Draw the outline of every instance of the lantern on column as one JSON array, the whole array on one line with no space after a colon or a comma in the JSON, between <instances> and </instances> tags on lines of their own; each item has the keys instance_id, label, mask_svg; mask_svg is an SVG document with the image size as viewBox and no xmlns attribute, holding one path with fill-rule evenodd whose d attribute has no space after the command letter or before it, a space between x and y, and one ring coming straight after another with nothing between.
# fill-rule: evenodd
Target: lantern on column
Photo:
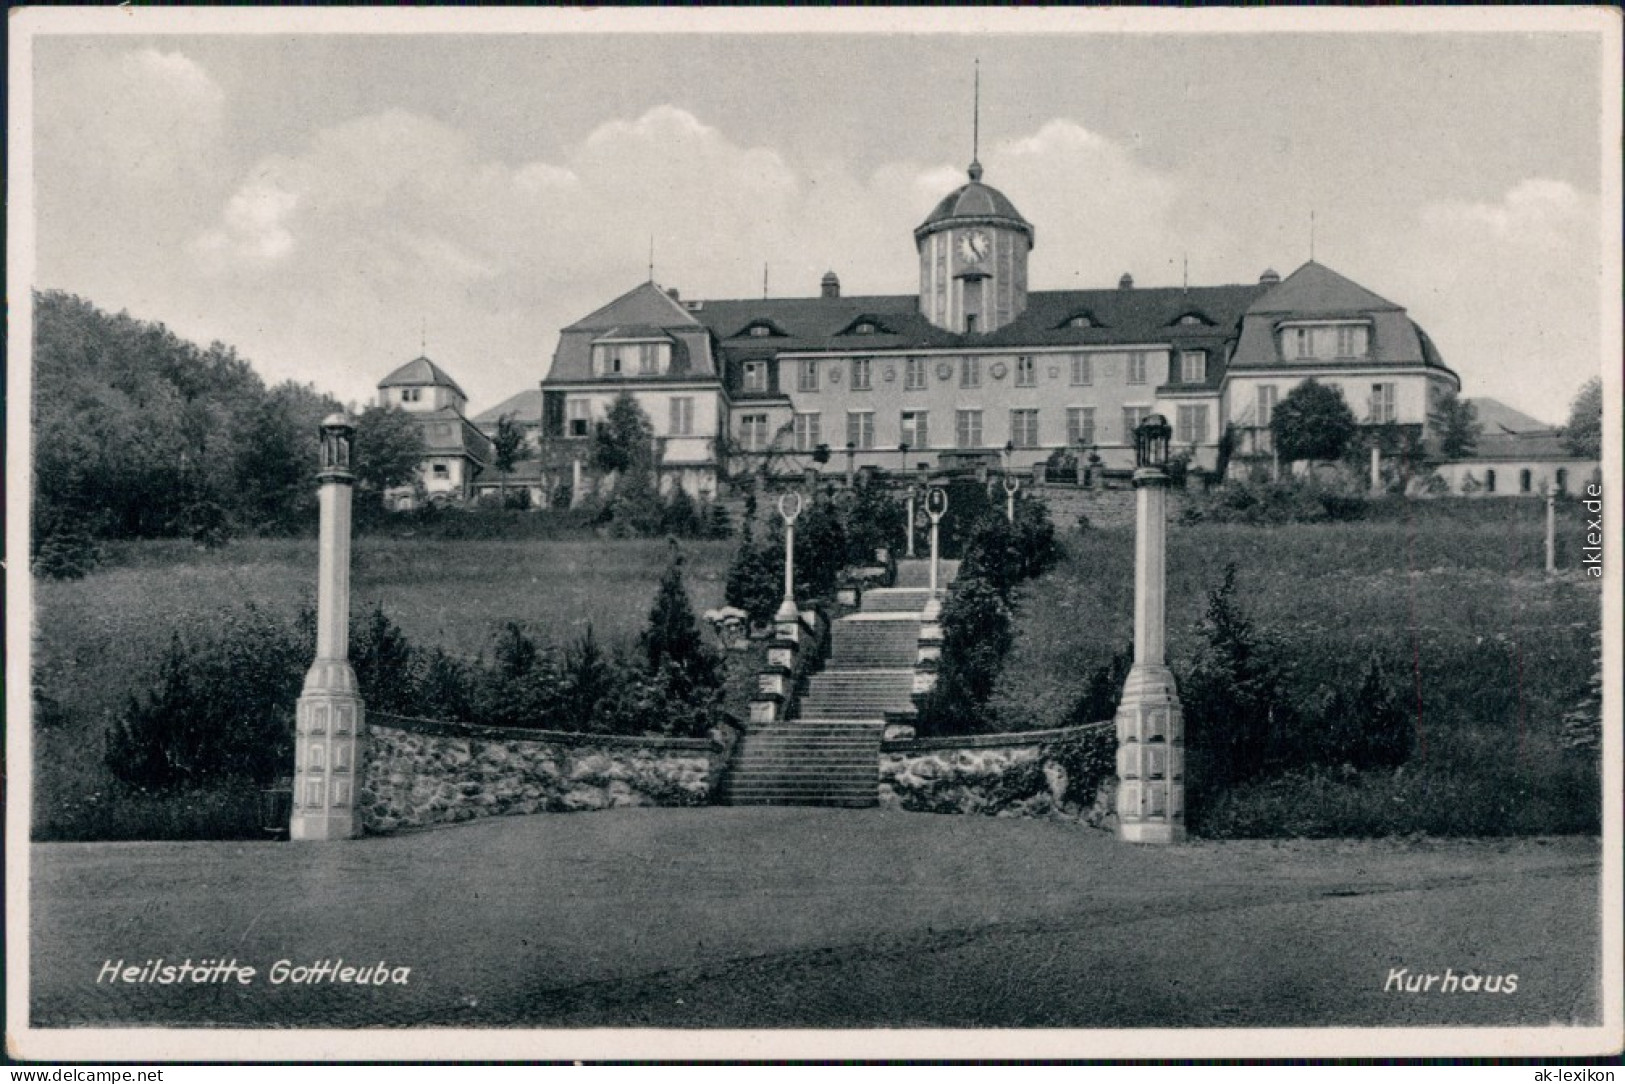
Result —
<instances>
[{"instance_id":1,"label":"lantern on column","mask_svg":"<svg viewBox=\"0 0 1625 1084\"><path fill-rule=\"evenodd\" d=\"M352 477L351 455L355 431L355 425L345 413L334 413L323 420L320 427L320 469L318 477L337 476Z\"/></svg>"},{"instance_id":2,"label":"lantern on column","mask_svg":"<svg viewBox=\"0 0 1625 1084\"><path fill-rule=\"evenodd\" d=\"M1134 433L1136 460L1136 468L1165 471L1169 461L1169 449L1172 430L1165 417L1159 414L1148 415Z\"/></svg>"}]
</instances>

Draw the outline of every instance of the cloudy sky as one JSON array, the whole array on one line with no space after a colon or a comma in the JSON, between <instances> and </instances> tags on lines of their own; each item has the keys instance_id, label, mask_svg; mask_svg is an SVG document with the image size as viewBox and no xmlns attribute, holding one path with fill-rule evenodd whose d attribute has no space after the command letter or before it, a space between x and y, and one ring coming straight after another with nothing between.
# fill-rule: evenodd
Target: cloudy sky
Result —
<instances>
[{"instance_id":1,"label":"cloudy sky","mask_svg":"<svg viewBox=\"0 0 1625 1084\"><path fill-rule=\"evenodd\" d=\"M936 200L961 182L970 154L973 59L982 70L981 156L987 175L1037 227L1033 287L1111 286L1127 270L1143 285L1178 284L1186 258L1193 285L1253 281L1267 265L1287 274L1308 258L1313 210L1318 260L1410 309L1475 395L1495 396L1553 422L1600 363L1605 216L1601 120L1604 43L1595 32L1115 34L1098 22L1033 34L1008 21L993 33L140 34L141 9L117 14L119 33L34 38L35 283L237 347L268 380L307 380L350 401L368 398L377 379L419 352L420 336L482 411L544 376L561 327L643 280L653 237L657 280L692 297L759 296L765 263L774 296L806 296L834 268L848 293L910 293L916 286L912 230Z\"/></svg>"}]
</instances>

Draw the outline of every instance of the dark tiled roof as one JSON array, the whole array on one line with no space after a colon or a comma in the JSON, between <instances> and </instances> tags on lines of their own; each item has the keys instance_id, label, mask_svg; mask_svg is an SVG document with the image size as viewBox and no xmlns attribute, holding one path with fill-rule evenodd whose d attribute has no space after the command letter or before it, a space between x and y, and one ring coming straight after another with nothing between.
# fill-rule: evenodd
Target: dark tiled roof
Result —
<instances>
[{"instance_id":1,"label":"dark tiled roof","mask_svg":"<svg viewBox=\"0 0 1625 1084\"><path fill-rule=\"evenodd\" d=\"M503 401L497 405L475 416L472 421L478 426L494 428L502 416L511 414L516 422L523 424L532 423L540 423L542 411L542 391L538 388L532 388L521 392Z\"/></svg>"},{"instance_id":2,"label":"dark tiled roof","mask_svg":"<svg viewBox=\"0 0 1625 1084\"><path fill-rule=\"evenodd\" d=\"M379 388L399 386L431 386L448 387L466 400L467 396L456 382L437 365L425 356L420 356L393 371L378 383Z\"/></svg>"},{"instance_id":3,"label":"dark tiled roof","mask_svg":"<svg viewBox=\"0 0 1625 1084\"><path fill-rule=\"evenodd\" d=\"M1485 435L1509 433L1522 433L1551 430L1555 428L1493 398L1476 397L1465 400L1474 407L1477 419L1481 424Z\"/></svg>"},{"instance_id":4,"label":"dark tiled roof","mask_svg":"<svg viewBox=\"0 0 1625 1084\"><path fill-rule=\"evenodd\" d=\"M1288 320L1355 318L1368 321L1372 327L1368 357L1345 361L1350 366L1395 365L1423 365L1451 372L1426 333L1399 307L1322 265L1310 261L1276 286L1262 288L1262 294L1248 307L1242 322L1241 334L1230 363L1230 370L1291 368L1296 365L1319 368L1335 363L1329 359L1309 359L1301 362L1283 357L1277 332L1281 323Z\"/></svg>"},{"instance_id":5,"label":"dark tiled roof","mask_svg":"<svg viewBox=\"0 0 1625 1084\"><path fill-rule=\"evenodd\" d=\"M467 455L482 463L489 462L492 453L489 439L471 422L456 410L446 408L436 411L411 414L421 429L426 455Z\"/></svg>"},{"instance_id":6,"label":"dark tiled roof","mask_svg":"<svg viewBox=\"0 0 1625 1084\"><path fill-rule=\"evenodd\" d=\"M589 330L601 332L622 324L637 324L665 328L692 326L695 322L682 305L656 284L650 281L642 283L594 312L570 325L564 331Z\"/></svg>"},{"instance_id":7,"label":"dark tiled roof","mask_svg":"<svg viewBox=\"0 0 1625 1084\"><path fill-rule=\"evenodd\" d=\"M971 181L943 198L915 231L917 237L960 221L1012 226L1026 233L1030 242L1033 236L1033 228L1001 191L979 182L980 170L974 168Z\"/></svg>"},{"instance_id":8,"label":"dark tiled roof","mask_svg":"<svg viewBox=\"0 0 1625 1084\"><path fill-rule=\"evenodd\" d=\"M1565 445L1559 429L1545 429L1541 431L1484 433L1478 438L1472 455L1463 457L1463 461L1484 460L1543 460L1575 458Z\"/></svg>"}]
</instances>

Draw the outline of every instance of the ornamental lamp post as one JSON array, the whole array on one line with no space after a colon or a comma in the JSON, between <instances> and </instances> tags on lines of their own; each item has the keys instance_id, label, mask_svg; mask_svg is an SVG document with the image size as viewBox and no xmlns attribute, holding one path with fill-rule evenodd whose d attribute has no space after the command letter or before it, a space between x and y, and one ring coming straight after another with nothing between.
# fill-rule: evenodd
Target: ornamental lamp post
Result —
<instances>
[{"instance_id":1,"label":"ornamental lamp post","mask_svg":"<svg viewBox=\"0 0 1625 1084\"><path fill-rule=\"evenodd\" d=\"M355 425L347 415L338 412L326 418L320 426L318 600L316 653L296 706L295 768L289 834L291 840L341 840L361 835L356 796L365 710L348 656L351 545L352 459Z\"/></svg>"},{"instance_id":2,"label":"ornamental lamp post","mask_svg":"<svg viewBox=\"0 0 1625 1084\"><path fill-rule=\"evenodd\" d=\"M853 488L855 481L855 456L856 446L854 442L848 441L845 447L847 460L846 473L846 484L849 489Z\"/></svg>"},{"instance_id":3,"label":"ornamental lamp post","mask_svg":"<svg viewBox=\"0 0 1625 1084\"><path fill-rule=\"evenodd\" d=\"M777 505L785 526L785 566L783 599L775 616L776 622L795 621L800 618L794 595L794 563L793 559L794 525L802 510L803 501L799 491L782 494Z\"/></svg>"},{"instance_id":4,"label":"ornamental lamp post","mask_svg":"<svg viewBox=\"0 0 1625 1084\"><path fill-rule=\"evenodd\" d=\"M903 442L898 445L898 450L900 454L900 474L906 474L907 470L906 456L910 449L910 444L907 442Z\"/></svg>"},{"instance_id":5,"label":"ornamental lamp post","mask_svg":"<svg viewBox=\"0 0 1625 1084\"><path fill-rule=\"evenodd\" d=\"M948 508L948 494L944 488L933 486L928 491L925 504L931 523L931 557L929 581L930 595L927 606L928 611L940 610L939 591L939 523Z\"/></svg>"},{"instance_id":6,"label":"ornamental lamp post","mask_svg":"<svg viewBox=\"0 0 1625 1084\"><path fill-rule=\"evenodd\" d=\"M1007 512L1007 521L1013 525L1015 512L1014 502L1016 495L1020 488L1019 481L1007 473L1001 483L1006 496Z\"/></svg>"},{"instance_id":7,"label":"ornamental lamp post","mask_svg":"<svg viewBox=\"0 0 1625 1084\"><path fill-rule=\"evenodd\" d=\"M1133 662L1116 716L1119 838L1129 842L1174 843L1184 840L1184 741L1183 716L1175 681L1165 658L1166 497L1171 428L1163 416L1152 413L1135 431L1136 546Z\"/></svg>"}]
</instances>

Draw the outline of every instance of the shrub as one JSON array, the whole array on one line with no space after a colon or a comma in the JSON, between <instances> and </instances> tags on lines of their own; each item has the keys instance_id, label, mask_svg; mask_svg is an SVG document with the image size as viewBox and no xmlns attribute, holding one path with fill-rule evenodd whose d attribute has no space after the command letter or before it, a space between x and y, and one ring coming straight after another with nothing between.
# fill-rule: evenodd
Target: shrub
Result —
<instances>
[{"instance_id":1,"label":"shrub","mask_svg":"<svg viewBox=\"0 0 1625 1084\"><path fill-rule=\"evenodd\" d=\"M1125 680L1132 665L1133 649L1131 643L1114 654L1107 663L1097 668L1089 677L1083 693L1068 712L1063 725L1073 727L1114 719L1119 705Z\"/></svg>"},{"instance_id":2,"label":"shrub","mask_svg":"<svg viewBox=\"0 0 1625 1084\"><path fill-rule=\"evenodd\" d=\"M782 596L782 568L766 547L754 539L751 520L747 519L728 571L725 586L725 600L727 604L745 611L753 623L760 625L771 621Z\"/></svg>"},{"instance_id":3,"label":"shrub","mask_svg":"<svg viewBox=\"0 0 1625 1084\"><path fill-rule=\"evenodd\" d=\"M35 575L46 579L73 580L82 578L95 569L102 561L102 550L91 533L83 524L71 521L58 521L43 532L37 527L32 543L31 567Z\"/></svg>"},{"instance_id":4,"label":"shrub","mask_svg":"<svg viewBox=\"0 0 1625 1084\"><path fill-rule=\"evenodd\" d=\"M665 676L665 686L680 700L714 693L721 687L720 661L705 643L694 615L682 577L682 555L674 547L672 558L660 582L647 627L640 640L649 672Z\"/></svg>"},{"instance_id":5,"label":"shrub","mask_svg":"<svg viewBox=\"0 0 1625 1084\"><path fill-rule=\"evenodd\" d=\"M1101 784L1115 776L1117 741L1114 727L1106 726L1071 732L1046 745L1041 752L1041 760L1057 762L1066 773L1067 783L1065 799L1085 808L1093 802Z\"/></svg>"},{"instance_id":6,"label":"shrub","mask_svg":"<svg viewBox=\"0 0 1625 1084\"><path fill-rule=\"evenodd\" d=\"M906 539L906 511L900 502L876 484L860 484L852 490L845 511L846 563L850 565L870 565L876 560L876 550L884 548L892 559L904 550Z\"/></svg>"},{"instance_id":7,"label":"shrub","mask_svg":"<svg viewBox=\"0 0 1625 1084\"><path fill-rule=\"evenodd\" d=\"M1205 641L1194 657L1188 674L1180 684L1187 728L1186 739L1190 759L1191 797L1193 805L1212 790L1261 775L1279 760L1283 746L1281 735L1293 732L1293 708L1284 688L1285 674L1278 645L1255 628L1236 600L1236 568L1232 565L1226 567L1221 584L1209 592L1206 614L1200 626Z\"/></svg>"},{"instance_id":8,"label":"shrub","mask_svg":"<svg viewBox=\"0 0 1625 1084\"><path fill-rule=\"evenodd\" d=\"M238 781L267 784L292 761L294 711L311 651L290 630L261 611L250 607L222 615L218 631L209 639L189 643L176 634L160 664L156 684L141 697L132 696L126 710L107 736L106 762L113 775L126 784L147 789L170 789Z\"/></svg>"},{"instance_id":9,"label":"shrub","mask_svg":"<svg viewBox=\"0 0 1625 1084\"><path fill-rule=\"evenodd\" d=\"M1288 478L1280 481L1240 480L1213 487L1189 500L1180 513L1180 523L1236 523L1257 526L1356 520L1365 516L1367 501L1346 481L1329 482L1311 479Z\"/></svg>"},{"instance_id":10,"label":"shrub","mask_svg":"<svg viewBox=\"0 0 1625 1084\"><path fill-rule=\"evenodd\" d=\"M919 712L917 727L921 734L936 735L969 733L991 729L992 715L988 705L1005 658L1014 642L1013 619L1008 605L994 585L974 574L967 576L963 568L942 611L943 644L936 685Z\"/></svg>"}]
</instances>

